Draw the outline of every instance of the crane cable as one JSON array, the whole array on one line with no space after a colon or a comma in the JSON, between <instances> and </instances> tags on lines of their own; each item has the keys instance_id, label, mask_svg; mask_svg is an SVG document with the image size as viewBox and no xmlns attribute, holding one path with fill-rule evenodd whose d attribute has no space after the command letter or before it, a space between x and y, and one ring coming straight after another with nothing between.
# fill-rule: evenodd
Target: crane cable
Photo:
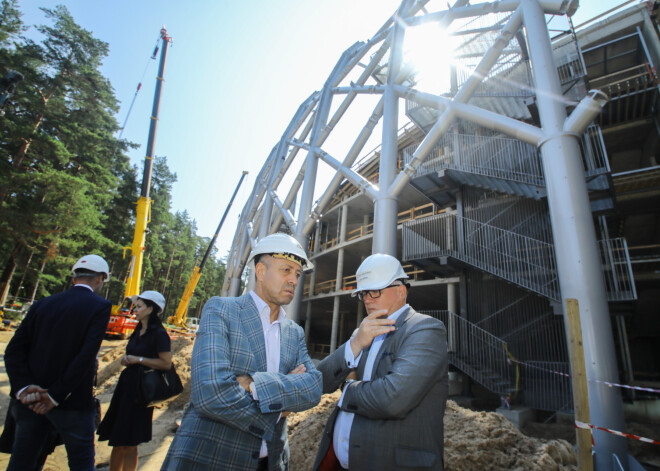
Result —
<instances>
[{"instance_id":1,"label":"crane cable","mask_svg":"<svg viewBox=\"0 0 660 471\"><path fill-rule=\"evenodd\" d=\"M117 140L120 141L122 137L128 120L132 110L138 94L142 86L142 82L152 61L156 60L160 45L160 34L156 41L156 44L151 57L147 61L142 75L136 89L123 124L120 130Z\"/></svg>"}]
</instances>

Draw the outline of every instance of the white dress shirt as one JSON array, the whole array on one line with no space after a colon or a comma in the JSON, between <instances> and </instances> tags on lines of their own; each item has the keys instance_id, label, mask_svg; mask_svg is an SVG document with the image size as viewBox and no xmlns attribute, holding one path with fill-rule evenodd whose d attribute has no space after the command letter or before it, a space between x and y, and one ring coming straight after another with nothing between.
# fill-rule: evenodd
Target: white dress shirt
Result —
<instances>
[{"instance_id":1,"label":"white dress shirt","mask_svg":"<svg viewBox=\"0 0 660 471\"><path fill-rule=\"evenodd\" d=\"M249 291L250 294L258 310L264 334L267 365L267 372L279 373L280 355L280 339L281 323L286 317L286 313L281 306L277 320L271 323L270 318L270 307L253 291ZM266 441L262 440L259 458L263 458L268 455L268 451ZM252 395L255 400L258 400L258 392L254 386Z\"/></svg>"},{"instance_id":2,"label":"white dress shirt","mask_svg":"<svg viewBox=\"0 0 660 471\"><path fill-rule=\"evenodd\" d=\"M350 469L348 460L349 456L349 445L350 433L354 417L354 413L347 412L340 410L336 419L333 434L333 446L335 454L343 468ZM383 334L373 339L365 365L362 381L370 381L375 361L384 340L387 334ZM356 368L361 358L362 352L355 358L352 352L349 340L345 345L345 359L349 368ZM387 317L395 320L410 306L407 304ZM338 402L338 406L342 406L345 389Z\"/></svg>"}]
</instances>

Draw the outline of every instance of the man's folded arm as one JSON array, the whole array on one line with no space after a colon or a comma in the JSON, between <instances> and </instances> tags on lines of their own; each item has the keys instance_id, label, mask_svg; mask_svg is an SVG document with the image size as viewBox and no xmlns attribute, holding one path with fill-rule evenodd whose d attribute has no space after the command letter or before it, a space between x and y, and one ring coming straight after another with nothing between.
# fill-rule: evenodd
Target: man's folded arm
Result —
<instances>
[{"instance_id":1,"label":"man's folded arm","mask_svg":"<svg viewBox=\"0 0 660 471\"><path fill-rule=\"evenodd\" d=\"M264 413L286 411L299 412L316 406L320 400L322 389L322 373L317 370L308 354L302 329L297 329L297 355L296 365L305 364L306 372L302 374L292 374L257 372L252 375L258 393L260 410Z\"/></svg>"},{"instance_id":2,"label":"man's folded arm","mask_svg":"<svg viewBox=\"0 0 660 471\"><path fill-rule=\"evenodd\" d=\"M225 323L221 320L221 311L223 304L221 298L211 298L204 307L202 318L193 349L191 368L191 401L197 412L201 415L266 440L271 439L279 413L264 414L259 409L258 404L244 388L237 382L235 373L230 369L229 354L229 339Z\"/></svg>"}]
</instances>

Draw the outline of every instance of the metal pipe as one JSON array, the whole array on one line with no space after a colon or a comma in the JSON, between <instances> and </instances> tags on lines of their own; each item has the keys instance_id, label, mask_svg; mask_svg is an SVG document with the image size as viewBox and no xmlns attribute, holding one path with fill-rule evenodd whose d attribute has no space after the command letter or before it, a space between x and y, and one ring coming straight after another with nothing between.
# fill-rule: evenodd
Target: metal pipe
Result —
<instances>
[{"instance_id":1,"label":"metal pipe","mask_svg":"<svg viewBox=\"0 0 660 471\"><path fill-rule=\"evenodd\" d=\"M563 128L564 132L582 134L586 129L600 113L609 100L608 96L599 90L590 90L587 95L581 100L571 114L564 122Z\"/></svg>"},{"instance_id":2,"label":"metal pipe","mask_svg":"<svg viewBox=\"0 0 660 471\"><path fill-rule=\"evenodd\" d=\"M618 371L604 279L578 142L575 136L562 131L566 116L562 93L543 11L537 0L526 0L521 2L537 96L538 109L542 126L548 137L541 147L541 152L556 255L562 301L576 298L580 307L586 368L589 385L589 406L592 422L598 426L622 431L625 426L620 390L595 383L594 381L617 381ZM615 459L627 465L628 461L626 439L598 430L593 430L595 469L614 469ZM566 321L566 309L564 305L564 315Z\"/></svg>"},{"instance_id":3,"label":"metal pipe","mask_svg":"<svg viewBox=\"0 0 660 471\"><path fill-rule=\"evenodd\" d=\"M379 191L374 203L374 227L372 247L372 253L383 253L397 257L397 218L398 200L387 192L389 185L394 181L397 170L398 148L398 127L399 99L394 89L403 59L404 26L397 21L393 27L387 78L386 88L383 94L384 106L381 152L379 166ZM400 15L409 9L410 4L409 0L404 0L398 10Z\"/></svg>"},{"instance_id":4,"label":"metal pipe","mask_svg":"<svg viewBox=\"0 0 660 471\"><path fill-rule=\"evenodd\" d=\"M356 159L371 135L383 112L384 101L381 97L372 114L358 136L348 153L342 164L344 167L350 167ZM333 178L325 191L314 208L310 219L306 223L303 230L304 233L309 233L313 227L314 221L320 217L332 200L344 177L341 173L337 173Z\"/></svg>"},{"instance_id":5,"label":"metal pipe","mask_svg":"<svg viewBox=\"0 0 660 471\"><path fill-rule=\"evenodd\" d=\"M486 53L468 79L461 88L453 100L454 104L459 103L466 103L494 65L502 52L512 39L522 23L522 13L517 9L511 16L494 43ZM415 174L419 165L423 162L435 145L445 132L455 117L455 107L446 109L421 143L416 150L410 163L403 171L399 173L387 190L391 196L399 195Z\"/></svg>"},{"instance_id":6,"label":"metal pipe","mask_svg":"<svg viewBox=\"0 0 660 471\"><path fill-rule=\"evenodd\" d=\"M490 129L500 131L522 141L536 146L545 139L545 135L541 129L537 127L491 111L472 105L457 102L452 99L428 93L409 89L403 86L397 86L396 90L399 96L404 99L413 101L427 107L434 108L443 111L450 110L458 117L475 123Z\"/></svg>"},{"instance_id":7,"label":"metal pipe","mask_svg":"<svg viewBox=\"0 0 660 471\"><path fill-rule=\"evenodd\" d=\"M291 231L295 233L296 225L295 218L288 209L284 207L283 203L278 198L274 190L270 190L271 198L279 210L280 214L284 218L285 222Z\"/></svg>"}]
</instances>

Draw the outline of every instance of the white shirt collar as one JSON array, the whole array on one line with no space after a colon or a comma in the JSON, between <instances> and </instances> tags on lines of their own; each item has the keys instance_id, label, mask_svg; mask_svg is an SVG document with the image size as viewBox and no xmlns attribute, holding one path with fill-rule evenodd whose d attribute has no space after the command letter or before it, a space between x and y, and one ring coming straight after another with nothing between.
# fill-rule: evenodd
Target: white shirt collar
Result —
<instances>
[{"instance_id":1,"label":"white shirt collar","mask_svg":"<svg viewBox=\"0 0 660 471\"><path fill-rule=\"evenodd\" d=\"M390 315L389 314L388 319L394 319L395 321L399 319L398 318L405 310L409 308L409 304L406 304Z\"/></svg>"},{"instance_id":2,"label":"white shirt collar","mask_svg":"<svg viewBox=\"0 0 660 471\"><path fill-rule=\"evenodd\" d=\"M74 285L74 287L83 287L88 289L93 292L94 292L93 288L90 286L86 284L82 283L77 283L79 284Z\"/></svg>"},{"instance_id":3,"label":"white shirt collar","mask_svg":"<svg viewBox=\"0 0 660 471\"><path fill-rule=\"evenodd\" d=\"M258 296L254 290L252 290L249 292L256 306L260 316L263 323L267 325L271 325L270 316L270 308L267 303ZM277 320L274 322L283 322L286 318L286 313L280 305L280 308Z\"/></svg>"}]
</instances>

